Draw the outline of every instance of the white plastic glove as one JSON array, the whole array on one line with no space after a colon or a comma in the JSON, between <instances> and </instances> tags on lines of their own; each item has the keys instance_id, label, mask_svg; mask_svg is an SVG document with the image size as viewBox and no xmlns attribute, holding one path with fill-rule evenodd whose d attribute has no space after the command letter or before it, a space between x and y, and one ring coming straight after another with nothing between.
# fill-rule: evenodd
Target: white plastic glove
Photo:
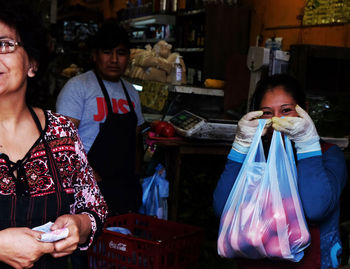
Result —
<instances>
[{"instance_id":1,"label":"white plastic glove","mask_svg":"<svg viewBox=\"0 0 350 269\"><path fill-rule=\"evenodd\" d=\"M263 115L263 111L252 111L243 116L239 121L238 124L235 136L235 138L232 148L241 153L246 154L248 151L251 144L259 123L259 118ZM267 129L271 124L271 120L267 120L265 127L265 129L263 135L265 134Z\"/></svg>"},{"instance_id":2,"label":"white plastic glove","mask_svg":"<svg viewBox=\"0 0 350 269\"><path fill-rule=\"evenodd\" d=\"M315 126L311 118L306 111L304 111L301 107L297 105L296 110L299 116L300 117L283 117L285 118L273 117L272 120L272 127L276 130L282 132L288 136L291 140L295 142L295 146L298 153L300 153L320 150L319 137Z\"/></svg>"}]
</instances>

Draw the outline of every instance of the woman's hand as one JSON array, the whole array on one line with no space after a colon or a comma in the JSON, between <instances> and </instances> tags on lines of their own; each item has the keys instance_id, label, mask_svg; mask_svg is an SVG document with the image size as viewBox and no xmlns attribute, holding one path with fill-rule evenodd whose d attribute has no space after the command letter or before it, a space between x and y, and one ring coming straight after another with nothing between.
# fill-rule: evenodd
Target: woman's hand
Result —
<instances>
[{"instance_id":1,"label":"woman's hand","mask_svg":"<svg viewBox=\"0 0 350 269\"><path fill-rule=\"evenodd\" d=\"M314 124L311 118L306 111L304 111L301 107L297 105L296 110L299 116L300 117L286 117L282 118L274 117L272 119L272 127L276 130L285 133L290 139L296 143L300 142L304 142L311 139L311 138L318 137L318 134Z\"/></svg>"},{"instance_id":2,"label":"woman's hand","mask_svg":"<svg viewBox=\"0 0 350 269\"><path fill-rule=\"evenodd\" d=\"M295 142L295 146L298 153L302 152L306 152L319 150L319 136L317 132L316 128L311 118L306 111L304 111L301 107L297 105L295 109L300 117L286 117L282 118L274 117L272 119L272 127L276 130L282 132L288 136L291 140Z\"/></svg>"},{"instance_id":3,"label":"woman's hand","mask_svg":"<svg viewBox=\"0 0 350 269\"><path fill-rule=\"evenodd\" d=\"M244 150L245 149L249 149L258 126L259 122L259 118L263 115L263 111L253 111L248 113L241 118L238 123L237 129L233 146L237 151L241 152L243 147ZM265 126L264 133L265 134L268 127L271 125L271 121L267 119L267 122ZM245 153L247 152L243 152L241 153Z\"/></svg>"},{"instance_id":4,"label":"woman's hand","mask_svg":"<svg viewBox=\"0 0 350 269\"><path fill-rule=\"evenodd\" d=\"M82 244L85 243L91 231L91 222L89 217L85 214L78 214L74 215L63 215L58 218L52 226L50 230L54 230L64 228L68 228L69 232L67 238L58 241L53 243L54 245L54 250L52 256L56 258L68 255L70 254L77 248L78 244Z\"/></svg>"},{"instance_id":5,"label":"woman's hand","mask_svg":"<svg viewBox=\"0 0 350 269\"><path fill-rule=\"evenodd\" d=\"M45 243L39 241L41 233L42 232L34 231L28 228L8 228L0 231L0 244L1 248L0 253L0 260L5 263L15 268L29 268L33 267L34 263L43 255L47 253L51 253L54 251L54 247L53 243Z\"/></svg>"}]
</instances>

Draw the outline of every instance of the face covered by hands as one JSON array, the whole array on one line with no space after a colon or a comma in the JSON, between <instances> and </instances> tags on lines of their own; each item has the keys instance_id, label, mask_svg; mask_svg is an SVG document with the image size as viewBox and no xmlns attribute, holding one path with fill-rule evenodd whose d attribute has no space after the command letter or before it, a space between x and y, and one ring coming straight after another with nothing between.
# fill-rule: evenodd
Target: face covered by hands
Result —
<instances>
[{"instance_id":1,"label":"face covered by hands","mask_svg":"<svg viewBox=\"0 0 350 269\"><path fill-rule=\"evenodd\" d=\"M236 132L235 139L233 144L233 148L237 151L242 153L246 153L248 150L251 144L259 123L259 118L263 115L263 111L253 111L251 112L250 112L245 115L239 120ZM266 123L263 135L265 134L267 130L271 125L271 121L269 118Z\"/></svg>"},{"instance_id":2,"label":"face covered by hands","mask_svg":"<svg viewBox=\"0 0 350 269\"><path fill-rule=\"evenodd\" d=\"M316 128L311 118L306 111L301 108L298 104L295 108L297 113L298 113L299 117L282 117L284 118L276 117L272 117L272 127L276 130L282 132L290 138L290 140L294 141L296 146L297 152L310 151L316 150L316 146L318 150L319 142L319 136L317 132Z\"/></svg>"}]
</instances>

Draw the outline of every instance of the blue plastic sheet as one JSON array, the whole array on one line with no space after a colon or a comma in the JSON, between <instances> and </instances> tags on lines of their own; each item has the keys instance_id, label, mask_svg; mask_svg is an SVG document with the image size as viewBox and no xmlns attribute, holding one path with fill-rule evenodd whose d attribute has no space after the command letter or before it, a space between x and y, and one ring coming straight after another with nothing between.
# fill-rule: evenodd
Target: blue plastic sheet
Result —
<instances>
[{"instance_id":1,"label":"blue plastic sheet","mask_svg":"<svg viewBox=\"0 0 350 269\"><path fill-rule=\"evenodd\" d=\"M168 215L168 211L167 198L169 195L169 184L166 178L166 171L164 167L160 164L158 164L155 169L155 174L151 177L144 178L142 185L143 191L142 204L139 213L153 216L157 216L160 219L167 219Z\"/></svg>"},{"instance_id":2,"label":"blue plastic sheet","mask_svg":"<svg viewBox=\"0 0 350 269\"><path fill-rule=\"evenodd\" d=\"M248 153L225 205L221 218L217 246L219 255L227 258L242 257L253 259L267 258L274 259L284 259L296 262L300 261L304 255L303 251L310 243L310 236L305 219L297 187L297 172L291 142L286 136L284 141L280 132L274 131L267 160L265 158L261 137L266 120L259 120L259 125Z\"/></svg>"}]
</instances>

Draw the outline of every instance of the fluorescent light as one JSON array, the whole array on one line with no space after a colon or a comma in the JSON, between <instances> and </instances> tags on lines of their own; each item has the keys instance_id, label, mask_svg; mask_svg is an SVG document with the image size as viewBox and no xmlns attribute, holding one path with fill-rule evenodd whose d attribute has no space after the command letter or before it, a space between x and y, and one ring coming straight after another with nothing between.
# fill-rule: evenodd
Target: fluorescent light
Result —
<instances>
[{"instance_id":1,"label":"fluorescent light","mask_svg":"<svg viewBox=\"0 0 350 269\"><path fill-rule=\"evenodd\" d=\"M137 21L133 22L133 25L136 26L144 25L153 24L157 21L156 20L155 18L152 18L144 20L140 21Z\"/></svg>"},{"instance_id":2,"label":"fluorescent light","mask_svg":"<svg viewBox=\"0 0 350 269\"><path fill-rule=\"evenodd\" d=\"M135 84L133 84L134 88L139 91L142 91L143 87L143 86Z\"/></svg>"}]
</instances>

